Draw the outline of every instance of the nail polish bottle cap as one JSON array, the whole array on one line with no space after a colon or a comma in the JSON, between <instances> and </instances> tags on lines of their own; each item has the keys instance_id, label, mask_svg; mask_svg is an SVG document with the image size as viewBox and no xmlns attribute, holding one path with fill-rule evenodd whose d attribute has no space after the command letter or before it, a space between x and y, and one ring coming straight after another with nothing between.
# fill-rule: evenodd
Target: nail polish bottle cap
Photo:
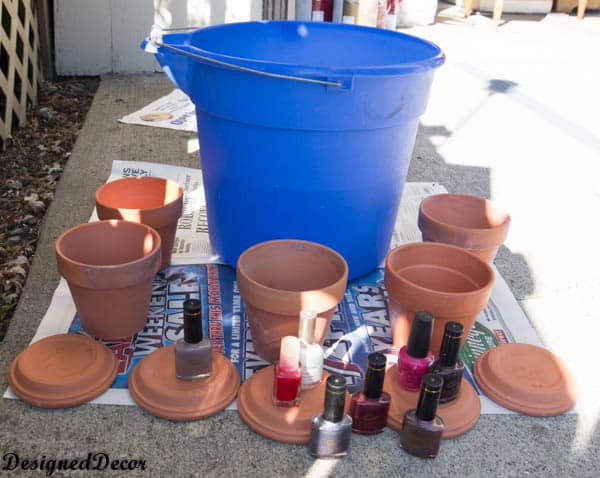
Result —
<instances>
[{"instance_id":1,"label":"nail polish bottle cap","mask_svg":"<svg viewBox=\"0 0 600 478\"><path fill-rule=\"evenodd\" d=\"M416 413L417 417L422 420L429 421L433 420L436 415L440 396L443 385L443 379L439 375L433 374L426 374L423 378L422 385L417 406Z\"/></svg>"},{"instance_id":2,"label":"nail polish bottle cap","mask_svg":"<svg viewBox=\"0 0 600 478\"><path fill-rule=\"evenodd\" d=\"M381 398L383 386L385 376L386 358L382 353L375 352L368 355L368 366L364 382L363 393L367 398L376 399Z\"/></svg>"},{"instance_id":3,"label":"nail polish bottle cap","mask_svg":"<svg viewBox=\"0 0 600 478\"><path fill-rule=\"evenodd\" d=\"M291 370L295 370L299 367L300 355L300 343L298 338L293 336L286 336L282 338L280 348L279 364L282 369Z\"/></svg>"},{"instance_id":4,"label":"nail polish bottle cap","mask_svg":"<svg viewBox=\"0 0 600 478\"><path fill-rule=\"evenodd\" d=\"M202 304L200 300L196 299L186 299L183 305L184 327L184 341L188 343L197 343L201 342L203 338L202 321Z\"/></svg>"},{"instance_id":5,"label":"nail polish bottle cap","mask_svg":"<svg viewBox=\"0 0 600 478\"><path fill-rule=\"evenodd\" d=\"M463 325L457 322L451 321L446 323L439 356L439 363L445 367L454 367L457 362L461 344L461 340L464 329Z\"/></svg>"},{"instance_id":6,"label":"nail polish bottle cap","mask_svg":"<svg viewBox=\"0 0 600 478\"><path fill-rule=\"evenodd\" d=\"M345 398L346 390L346 379L340 375L330 375L327 380L326 384L326 388L324 409L323 418L331 422L337 422L341 421L344 415Z\"/></svg>"},{"instance_id":7,"label":"nail polish bottle cap","mask_svg":"<svg viewBox=\"0 0 600 478\"><path fill-rule=\"evenodd\" d=\"M406 347L406 352L411 356L417 358L423 358L427 356L430 344L434 318L429 312L423 311L418 311L413 319Z\"/></svg>"},{"instance_id":8,"label":"nail polish bottle cap","mask_svg":"<svg viewBox=\"0 0 600 478\"><path fill-rule=\"evenodd\" d=\"M299 328L298 335L299 339L303 341L308 344L312 344L314 340L314 334L317 316L316 312L309 310L302 310L300 313Z\"/></svg>"}]
</instances>

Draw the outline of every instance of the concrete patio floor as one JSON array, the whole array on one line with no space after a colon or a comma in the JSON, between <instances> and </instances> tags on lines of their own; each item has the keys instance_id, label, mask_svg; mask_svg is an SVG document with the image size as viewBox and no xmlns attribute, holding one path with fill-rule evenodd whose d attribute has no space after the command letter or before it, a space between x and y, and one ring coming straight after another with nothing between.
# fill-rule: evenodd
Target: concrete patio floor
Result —
<instances>
[{"instance_id":1,"label":"concrete patio floor","mask_svg":"<svg viewBox=\"0 0 600 478\"><path fill-rule=\"evenodd\" d=\"M598 476L600 465L600 376L595 352L600 335L600 261L598 252L600 205L600 16L588 16L582 21L564 15L534 16L505 16L509 21L496 29L481 15L462 21L447 4L436 25L409 31L437 42L447 53L447 64L437 73L427 113L423 117L409 174L411 181L439 181L450 191L488 196L511 211L513 219L509 238L495 262L547 346L565 359L583 386L580 414L545 419L520 416L482 416L475 428L466 435L445 442L436 460L420 460L407 455L398 446L398 434L390 429L375 437L353 436L351 454L340 461L312 460L306 448L273 443L253 433L234 412L225 412L206 420L183 424L156 419L137 408L88 405L57 411L35 409L19 401L0 400L0 453L14 452L23 457L77 458L92 452L106 452L113 458L145 459L148 472L156 476L394 476ZM62 231L88 219L93 207L93 191L107 179L113 159L161 162L194 167L198 165L197 153L187 153L195 135L116 123L118 118L138 109L173 89L162 74L140 76L104 77L45 220L37 253L22 297L6 337L0 345L0 387L5 390L8 364L30 341L59 281L52 245Z\"/></svg>"}]
</instances>

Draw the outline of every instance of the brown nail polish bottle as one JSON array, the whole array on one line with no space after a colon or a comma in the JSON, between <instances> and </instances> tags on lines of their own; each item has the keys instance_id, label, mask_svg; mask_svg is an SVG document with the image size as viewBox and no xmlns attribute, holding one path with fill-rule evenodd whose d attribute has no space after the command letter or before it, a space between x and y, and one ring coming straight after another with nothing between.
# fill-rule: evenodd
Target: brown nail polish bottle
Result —
<instances>
[{"instance_id":1,"label":"brown nail polish bottle","mask_svg":"<svg viewBox=\"0 0 600 478\"><path fill-rule=\"evenodd\" d=\"M431 372L440 376L444 381L442 390L440 396L440 403L446 403L455 399L459 393L464 371L464 363L458 358L461 345L461 340L464 329L463 325L457 322L450 321L446 323L439 356L432 368Z\"/></svg>"},{"instance_id":2,"label":"brown nail polish bottle","mask_svg":"<svg viewBox=\"0 0 600 478\"><path fill-rule=\"evenodd\" d=\"M409 410L405 413L402 429L400 433L400 440L402 448L409 453L416 456L424 458L434 458L438 453L441 439L444 428L444 424L442 419L436 415L439 399L443 384L443 379L437 375L431 374L426 374L423 378L422 386L417 406L417 408Z\"/></svg>"},{"instance_id":3,"label":"brown nail polish bottle","mask_svg":"<svg viewBox=\"0 0 600 478\"><path fill-rule=\"evenodd\" d=\"M178 340L175 345L175 355L176 375L178 379L185 380L194 380L207 377L212 373L212 347L209 339L203 337L202 320L202 304L200 300L194 299L189 299L184 301L183 307L184 323L184 338Z\"/></svg>"}]
</instances>

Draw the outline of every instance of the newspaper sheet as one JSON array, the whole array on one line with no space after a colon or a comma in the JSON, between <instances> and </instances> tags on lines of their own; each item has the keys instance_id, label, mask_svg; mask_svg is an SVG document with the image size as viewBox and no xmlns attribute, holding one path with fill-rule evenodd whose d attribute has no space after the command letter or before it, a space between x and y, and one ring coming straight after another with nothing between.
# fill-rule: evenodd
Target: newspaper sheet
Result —
<instances>
[{"instance_id":1,"label":"newspaper sheet","mask_svg":"<svg viewBox=\"0 0 600 478\"><path fill-rule=\"evenodd\" d=\"M156 100L143 108L118 120L123 123L172 129L183 131L197 132L195 107L188 96L179 89L175 89L169 94Z\"/></svg>"},{"instance_id":2,"label":"newspaper sheet","mask_svg":"<svg viewBox=\"0 0 600 478\"><path fill-rule=\"evenodd\" d=\"M113 351L119 362L119 374L109 390L92 403L134 405L127 390L128 374L138 362L157 348L174 343L182 336L182 303L187 298L201 297L205 308L205 332L210 338L215 348L223 352L236 366L243 381L267 364L255 353L242 299L236 285L234 269L221 263L211 249L208 234L201 170L152 163L115 161L109 181L125 176L144 175L165 177L176 181L184 187L184 213L179 222L171 266L157 274L153 282L151 303L146 327L134 337L124 341L104 343ZM361 387L367 355L375 350L385 353L390 365L396 360L391 338L391 328L386 305L386 292L383 286L383 268L379 267L367 275L349 282L345 296L335 312L325 344L326 355L325 368L330 371L343 374L347 379L349 390L354 391ZM540 345L540 340L501 275L496 270L496 280L488 306L482 311L460 355L466 366L465 375L481 396L482 413L512 413L483 396L472 377L473 363L482 352L503 342L523 342ZM446 191L444 187L435 183L409 183L405 187L391 246L421 240L416 222L419 203L425 196ZM83 333L67 284L62 279L32 341L57 333ZM4 397L15 398L9 388Z\"/></svg>"}]
</instances>

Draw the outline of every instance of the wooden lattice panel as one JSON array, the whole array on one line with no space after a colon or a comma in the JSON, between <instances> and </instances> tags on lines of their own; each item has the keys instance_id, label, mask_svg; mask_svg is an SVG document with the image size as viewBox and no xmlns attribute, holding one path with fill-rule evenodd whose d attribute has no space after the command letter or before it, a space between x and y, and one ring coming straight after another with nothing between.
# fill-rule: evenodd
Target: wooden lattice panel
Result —
<instances>
[{"instance_id":1,"label":"wooden lattice panel","mask_svg":"<svg viewBox=\"0 0 600 478\"><path fill-rule=\"evenodd\" d=\"M27 106L36 104L38 75L40 70L38 53L39 47L39 39L35 6L36 0L0 0L1 4L0 13L0 139L5 140L16 127L25 122Z\"/></svg>"}]
</instances>

